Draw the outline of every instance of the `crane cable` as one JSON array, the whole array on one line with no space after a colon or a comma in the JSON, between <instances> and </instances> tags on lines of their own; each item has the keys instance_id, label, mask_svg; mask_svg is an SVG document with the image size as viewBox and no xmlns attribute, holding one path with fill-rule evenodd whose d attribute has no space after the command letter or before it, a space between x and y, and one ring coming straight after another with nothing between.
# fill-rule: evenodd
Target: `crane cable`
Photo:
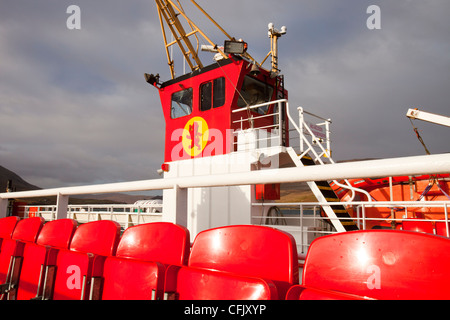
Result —
<instances>
[{"instance_id":1,"label":"crane cable","mask_svg":"<svg viewBox=\"0 0 450 320\"><path fill-rule=\"evenodd\" d=\"M419 132L418 128L415 127L412 120L410 119L409 119L411 123L411 124L413 127L414 132L415 132L417 137L419 141L423 146L427 155L431 155L430 151L428 149L419 133Z\"/></svg>"}]
</instances>

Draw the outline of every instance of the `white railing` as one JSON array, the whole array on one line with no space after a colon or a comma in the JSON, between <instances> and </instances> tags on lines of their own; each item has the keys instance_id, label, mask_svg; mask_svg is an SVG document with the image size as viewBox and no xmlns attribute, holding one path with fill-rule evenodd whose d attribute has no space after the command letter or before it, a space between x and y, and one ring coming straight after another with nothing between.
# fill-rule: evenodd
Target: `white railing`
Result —
<instances>
[{"instance_id":1,"label":"white railing","mask_svg":"<svg viewBox=\"0 0 450 320\"><path fill-rule=\"evenodd\" d=\"M310 155L315 162L322 165L326 163L335 163L331 157L331 141L330 132L331 119L327 119L306 111L301 107L297 107L298 115L298 125L290 114L289 101L284 99L268 102L233 110L232 113L241 115L240 119L233 121L233 124L239 124L241 129L235 130L234 134L238 136L237 151L245 150L260 149L267 147L284 146L283 139L289 139L289 145L295 149L299 148L300 159L306 155ZM343 184L335 180L334 183L342 188L349 189L352 193L351 199L355 198L356 192L363 193L370 199L368 193L363 190L353 187L348 180L344 179ZM272 117L273 123L269 125L265 125L261 124L261 120ZM262 108L268 112L261 114L253 111ZM307 120L306 115L313 119L320 121L316 123ZM293 127L289 131L289 135L286 134L287 127L286 123ZM298 138L298 145L293 143Z\"/></svg>"},{"instance_id":2,"label":"white railing","mask_svg":"<svg viewBox=\"0 0 450 320\"><path fill-rule=\"evenodd\" d=\"M5 215L9 199L42 197L47 196L55 196L62 198L74 195L84 195L117 192L128 192L173 189L178 190L201 187L216 187L275 183L288 183L314 181L325 181L346 179L371 178L383 176L409 176L431 174L444 174L450 172L450 154L431 155L360 161L344 163L328 164L316 166L274 169L247 172L171 178L94 185L48 189L6 193L0 193L0 217Z\"/></svg>"},{"instance_id":3,"label":"white railing","mask_svg":"<svg viewBox=\"0 0 450 320\"><path fill-rule=\"evenodd\" d=\"M450 201L381 201L377 202L359 201L352 201L343 203L339 202L335 203L304 202L290 203L253 203L252 205L256 208L255 212L265 212L266 214L260 215L257 213L252 216L252 224L271 226L282 229L294 234L297 232L296 240L297 244L302 250L301 252L306 252L312 240L322 235L336 233L336 231L328 221L334 218L325 217L321 215L321 206L340 206L344 205L355 212L355 216L351 218L339 219L340 221L347 220L354 221L358 226L360 230L366 230L370 222L374 225L383 225L391 224L394 228L396 224L401 225L402 221L412 216L417 208L424 209L438 209L439 215L443 217L439 219L424 219L414 218L414 221L425 221L434 223L438 221L445 222L447 236L450 236L449 223L449 219ZM395 215L386 217L369 217L365 210L370 208L383 208L389 210L395 210ZM267 213L269 211L261 208L277 206L280 211L277 215Z\"/></svg>"},{"instance_id":4,"label":"white railing","mask_svg":"<svg viewBox=\"0 0 450 320\"><path fill-rule=\"evenodd\" d=\"M158 221L162 221L162 203L147 205L123 204L98 204L76 205L68 205L67 218L75 219L80 223L84 223L97 220L112 220L117 222L125 229L131 226L146 223ZM40 205L31 205L27 206L24 206L24 217L35 216L39 216L48 221L55 220L57 217L56 213L57 209L57 205L48 205L44 206Z\"/></svg>"},{"instance_id":5,"label":"white railing","mask_svg":"<svg viewBox=\"0 0 450 320\"><path fill-rule=\"evenodd\" d=\"M66 218L69 212L68 199L70 195L109 193L114 192L126 192L171 189L175 190L174 208L175 212L167 212L163 211L161 220L175 223L185 224L188 220L186 207L181 203L187 203L188 189L202 187L215 187L281 183L286 183L328 180L338 180L346 178L370 178L382 176L420 175L427 174L441 174L450 172L450 154L408 157L378 160L362 161L349 163L327 164L320 166L298 167L293 168L271 169L237 173L182 177L107 184L71 187L7 193L0 193L0 218L7 215L8 199L21 199L46 196L57 196L57 207L49 209L55 219ZM314 238L328 232L318 228L314 229L307 229L311 226L305 223L310 218L304 214L301 220L304 225L294 226L274 226L293 234L297 241L299 248L304 248L301 252L305 252L308 245ZM329 203L325 205L359 205L360 216L351 219L363 224L367 221L363 211L370 206L387 206L385 202L349 203ZM296 206L312 206L321 207L324 203L297 203ZM396 207L406 206L406 202L395 203ZM412 203L418 206L425 206L424 201ZM443 202L445 209L450 205L450 201ZM430 205L440 205L434 202Z\"/></svg>"},{"instance_id":6,"label":"white railing","mask_svg":"<svg viewBox=\"0 0 450 320\"><path fill-rule=\"evenodd\" d=\"M331 119L326 119L312 113L306 111L301 107L297 108L299 115L299 125L298 129L300 134L300 158L310 152L314 153L316 162L319 159L325 158L332 162L331 155L331 141L330 132ZM305 115L308 115L323 122L314 123L307 121ZM309 142L307 136L311 137Z\"/></svg>"},{"instance_id":7,"label":"white railing","mask_svg":"<svg viewBox=\"0 0 450 320\"><path fill-rule=\"evenodd\" d=\"M272 101L233 110L232 113L235 114L240 115L240 119L233 121L233 124L241 127L235 131L235 134L239 134L246 131L246 128L250 128L254 136L250 139L243 146L244 149L255 148L253 149L276 146L283 146L283 136L285 128L283 128L283 122L279 120L283 118L283 112L289 112L288 102L285 98L280 100ZM259 125L256 122L262 122L268 118L274 119L271 124ZM262 108L268 111L262 114L255 111Z\"/></svg>"}]
</instances>

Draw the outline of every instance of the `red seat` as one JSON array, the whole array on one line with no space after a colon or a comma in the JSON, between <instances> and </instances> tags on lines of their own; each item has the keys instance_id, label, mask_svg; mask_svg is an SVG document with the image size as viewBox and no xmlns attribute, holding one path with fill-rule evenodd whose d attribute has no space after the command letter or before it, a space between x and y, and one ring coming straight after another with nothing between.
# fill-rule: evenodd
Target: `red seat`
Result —
<instances>
[{"instance_id":1,"label":"red seat","mask_svg":"<svg viewBox=\"0 0 450 320\"><path fill-rule=\"evenodd\" d=\"M188 267L171 266L166 272L165 291L173 297L180 299L276 299L280 297L284 297L289 287L298 282L298 259L295 241L291 235L276 229L267 227L246 225L247 226L229 226L207 230L199 233L194 241L188 263Z\"/></svg>"},{"instance_id":2,"label":"red seat","mask_svg":"<svg viewBox=\"0 0 450 320\"><path fill-rule=\"evenodd\" d=\"M434 234L434 229L433 225L431 221L417 221L413 219L409 219L407 220L403 220L402 223L402 230L408 231L412 231L425 233Z\"/></svg>"},{"instance_id":3,"label":"red seat","mask_svg":"<svg viewBox=\"0 0 450 320\"><path fill-rule=\"evenodd\" d=\"M0 281L2 293L2 299L6 289L9 289L10 284L13 280L12 277L16 278L18 274L13 274L12 270L19 270L20 262L25 244L35 242L40 231L44 223L44 219L40 217L33 218L29 218L18 221L10 238L3 238L0 254ZM8 223L11 227L13 223L13 219L10 219ZM9 229L5 227L4 230Z\"/></svg>"},{"instance_id":4,"label":"red seat","mask_svg":"<svg viewBox=\"0 0 450 320\"><path fill-rule=\"evenodd\" d=\"M336 297L340 295L363 298L382 299L450 299L448 271L450 267L450 239L422 233L392 230L368 230L342 233L318 238L312 242L307 255L303 272L303 285L292 287L287 296L290 299L308 299L302 296L303 289L321 290L325 292L322 297L316 294L316 298L327 298L327 293Z\"/></svg>"},{"instance_id":5,"label":"red seat","mask_svg":"<svg viewBox=\"0 0 450 320\"><path fill-rule=\"evenodd\" d=\"M16 298L21 300L25 299L27 300L42 295L42 291L44 278L43 274L47 265L55 265L58 249L68 249L72 237L77 226L77 221L70 219L61 219L52 221L46 223L43 227L36 242L27 244L24 249L19 281L16 296ZM10 296L9 298L14 298Z\"/></svg>"},{"instance_id":6,"label":"red seat","mask_svg":"<svg viewBox=\"0 0 450 320\"><path fill-rule=\"evenodd\" d=\"M190 244L190 240L189 231L184 227L170 223L162 222L156 222L130 227L124 232L117 249L116 255L107 258L105 262L103 276L103 287L102 294L100 298L104 300L117 299L128 299L139 300L152 298L152 291L155 290L154 299L161 299L163 295L165 266L169 264L186 265L189 256Z\"/></svg>"},{"instance_id":7,"label":"red seat","mask_svg":"<svg viewBox=\"0 0 450 320\"><path fill-rule=\"evenodd\" d=\"M279 298L276 286L272 281L256 277L244 276L232 273L218 271L200 268L172 266L167 269L165 287L166 294L165 299L172 300L172 299L181 300L275 300Z\"/></svg>"},{"instance_id":8,"label":"red seat","mask_svg":"<svg viewBox=\"0 0 450 320\"><path fill-rule=\"evenodd\" d=\"M435 223L436 234L442 236L448 237L447 232L447 230L445 221L439 221ZM449 227L450 230L450 223L448 223Z\"/></svg>"},{"instance_id":9,"label":"red seat","mask_svg":"<svg viewBox=\"0 0 450 320\"><path fill-rule=\"evenodd\" d=\"M10 239L12 236L14 229L16 225L19 220L19 217L15 216L11 216L9 217L1 218L0 221L0 251L3 238L4 239Z\"/></svg>"},{"instance_id":10,"label":"red seat","mask_svg":"<svg viewBox=\"0 0 450 320\"><path fill-rule=\"evenodd\" d=\"M95 221L80 225L75 232L68 250L60 250L56 259L56 267L54 281L51 285L50 296L44 296L44 299L66 300L73 299L87 299L89 295L89 284L94 276L98 277L102 276L103 266L106 257L115 254L120 235L120 225L116 222L108 220ZM47 279L52 272L53 268L48 268L47 273Z\"/></svg>"},{"instance_id":11,"label":"red seat","mask_svg":"<svg viewBox=\"0 0 450 320\"><path fill-rule=\"evenodd\" d=\"M350 294L329 290L324 290L315 288L305 287L301 285L296 285L291 287L287 294L286 300L364 300L369 298Z\"/></svg>"}]
</instances>

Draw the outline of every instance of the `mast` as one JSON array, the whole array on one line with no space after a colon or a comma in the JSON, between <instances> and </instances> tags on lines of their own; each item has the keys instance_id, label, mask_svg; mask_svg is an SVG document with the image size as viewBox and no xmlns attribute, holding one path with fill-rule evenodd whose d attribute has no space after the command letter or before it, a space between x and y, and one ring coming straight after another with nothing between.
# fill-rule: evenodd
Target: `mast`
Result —
<instances>
[{"instance_id":1,"label":"mast","mask_svg":"<svg viewBox=\"0 0 450 320\"><path fill-rule=\"evenodd\" d=\"M227 52L224 48L219 46L210 39L186 14L179 0L163 0L155 0L157 7L168 63L170 70L172 79L175 79L174 61L169 50L173 45L177 44L185 60L192 71L202 69L203 65L199 57L198 52L200 46L198 34L204 39L201 46L209 46L211 51L219 53L223 59L228 59L228 53L239 54L257 64L257 63L246 51L246 43L242 41L238 41L230 35L202 8L194 0L190 0L198 10L209 20L228 38L228 42L234 50L239 47L238 51ZM180 19L180 17L184 19L186 24L190 27L190 31L187 31ZM196 41L196 46L194 46L191 40L192 35ZM173 40L169 41L168 34L169 30Z\"/></svg>"},{"instance_id":2,"label":"mast","mask_svg":"<svg viewBox=\"0 0 450 320\"><path fill-rule=\"evenodd\" d=\"M187 63L192 71L193 71L203 68L203 65L198 55L199 43L197 33L201 35L210 45L217 47L195 24L185 13L178 0L176 5L173 0L155 0L158 10L165 48L172 79L175 78L174 62L171 56L169 48L177 43ZM190 33L186 31L179 18L180 15L186 20L191 29ZM168 39L165 25L169 28L174 40L169 42ZM197 44L195 49L190 39L191 36L196 36ZM228 57L218 48L216 49L226 58Z\"/></svg>"}]
</instances>

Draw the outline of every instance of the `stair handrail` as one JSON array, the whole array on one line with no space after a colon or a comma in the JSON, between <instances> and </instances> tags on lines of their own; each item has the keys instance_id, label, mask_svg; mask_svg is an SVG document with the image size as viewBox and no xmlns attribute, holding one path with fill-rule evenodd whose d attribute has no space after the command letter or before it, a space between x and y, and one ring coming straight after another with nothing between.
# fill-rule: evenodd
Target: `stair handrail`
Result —
<instances>
[{"instance_id":1,"label":"stair handrail","mask_svg":"<svg viewBox=\"0 0 450 320\"><path fill-rule=\"evenodd\" d=\"M318 161L321 165L325 164L321 158L325 153L332 164L336 163L332 158L330 153L325 149L321 143L316 143L322 151L320 155L315 151L312 145L304 135L302 131L291 116L289 110L289 104L290 103L286 102L286 113L291 125L299 132L300 140L306 143L308 147L306 150L299 150L303 153L298 157L301 158L309 152L309 151L313 153L316 158L312 160ZM353 201L355 196L357 192L361 193L367 196L369 202L371 202L373 198L371 196L368 192L364 190L359 188L353 187L347 179L344 179L345 183L344 185L336 180L332 180L336 185L342 188L350 190L353 193L348 201ZM313 140L318 141L317 137L304 120L302 114L307 111L304 111L303 107L298 107L297 109L299 112L299 122L301 127L306 129L306 130L311 136ZM331 122L330 119L325 119L313 114L306 112L323 120ZM326 138L329 139L329 137Z\"/></svg>"}]
</instances>

